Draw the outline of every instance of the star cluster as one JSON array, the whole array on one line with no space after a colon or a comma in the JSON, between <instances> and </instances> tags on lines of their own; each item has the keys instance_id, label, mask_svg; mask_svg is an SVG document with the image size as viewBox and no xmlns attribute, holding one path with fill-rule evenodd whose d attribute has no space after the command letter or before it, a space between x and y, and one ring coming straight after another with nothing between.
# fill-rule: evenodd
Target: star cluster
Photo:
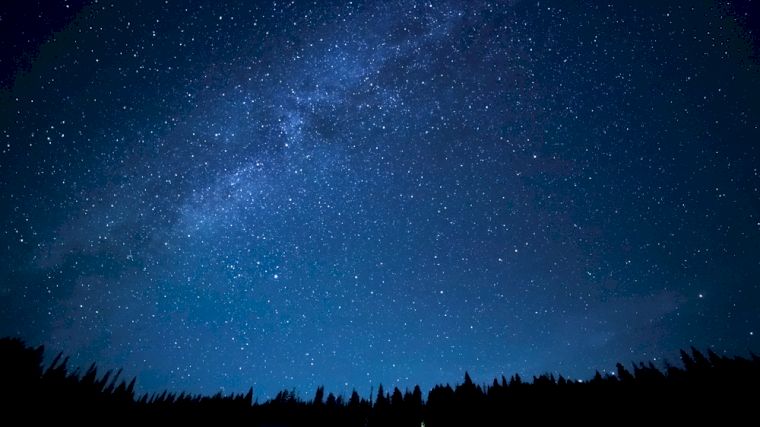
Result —
<instances>
[{"instance_id":1,"label":"star cluster","mask_svg":"<svg viewBox=\"0 0 760 427\"><path fill-rule=\"evenodd\" d=\"M446 1L260 2L93 2L6 6L1 22L13 22L4 38L0 99L0 210L3 216L0 303L0 331L71 354L75 363L125 368L142 390L239 391L252 385L263 398L288 387L308 396L321 383L334 392L368 391L379 384L403 387L458 381L466 369L479 382L506 373L536 374L548 371L584 377L623 361L670 356L691 345L735 353L758 348L760 277L759 74L757 16L750 7L721 2L658 4Z\"/></svg>"}]
</instances>

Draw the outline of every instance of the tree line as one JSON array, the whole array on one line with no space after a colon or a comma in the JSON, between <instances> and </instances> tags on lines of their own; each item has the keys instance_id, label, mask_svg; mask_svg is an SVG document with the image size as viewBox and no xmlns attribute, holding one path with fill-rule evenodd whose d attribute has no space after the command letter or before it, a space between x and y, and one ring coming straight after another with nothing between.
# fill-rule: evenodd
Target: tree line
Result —
<instances>
[{"instance_id":1,"label":"tree line","mask_svg":"<svg viewBox=\"0 0 760 427\"><path fill-rule=\"evenodd\" d=\"M148 421L216 423L227 420L254 426L434 426L503 425L526 422L575 420L582 419L613 422L662 420L667 417L682 421L686 419L703 420L707 417L718 417L722 420L757 419L757 405L760 401L760 358L752 352L749 358L719 355L709 349L704 353L694 348L680 352L681 367L666 363L660 369L651 362L634 363L628 368L618 362L616 373L597 373L586 382L545 373L526 382L518 375L496 378L490 383L476 384L466 372L462 383L454 385L437 385L424 396L419 386L403 391L396 387L387 391L382 385L366 399L354 391L347 397L325 392L324 387L318 387L312 399L302 399L293 391L282 390L273 398L264 402L255 401L252 388L246 393L208 396L166 391L139 395L135 391L136 379L121 378L121 371L109 371L99 375L95 363L85 370L68 368L68 359L61 354L45 367L43 347L32 348L16 338L1 338L0 343L0 400L3 418L31 422L51 420L107 423Z\"/></svg>"}]
</instances>

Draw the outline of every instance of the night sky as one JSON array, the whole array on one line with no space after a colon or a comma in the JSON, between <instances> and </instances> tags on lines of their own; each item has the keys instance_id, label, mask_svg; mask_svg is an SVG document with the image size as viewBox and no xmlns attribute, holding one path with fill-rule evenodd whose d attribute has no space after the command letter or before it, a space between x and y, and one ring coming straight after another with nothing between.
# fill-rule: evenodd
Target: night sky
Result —
<instances>
[{"instance_id":1,"label":"night sky","mask_svg":"<svg viewBox=\"0 0 760 427\"><path fill-rule=\"evenodd\" d=\"M253 390L263 399L287 387L308 398L321 383L331 392L368 394L371 388L459 382L467 369L477 383L490 381L495 375L557 373L585 379L620 362L672 359L687 346L741 355L760 350L760 24L753 2L602 2L524 1L183 2L17 2L0 6L0 333L71 355L73 364L125 369L141 391L173 390L208 393Z\"/></svg>"}]
</instances>

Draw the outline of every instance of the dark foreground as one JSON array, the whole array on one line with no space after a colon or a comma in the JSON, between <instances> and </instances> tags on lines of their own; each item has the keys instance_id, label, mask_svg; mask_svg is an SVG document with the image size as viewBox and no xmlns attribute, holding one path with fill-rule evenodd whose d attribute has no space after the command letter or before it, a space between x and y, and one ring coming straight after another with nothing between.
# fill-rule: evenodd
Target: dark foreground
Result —
<instances>
[{"instance_id":1,"label":"dark foreground","mask_svg":"<svg viewBox=\"0 0 760 427\"><path fill-rule=\"evenodd\" d=\"M661 422L708 421L733 424L757 424L760 408L760 357L752 354L750 358L720 356L711 351L704 354L692 348L691 353L681 352L682 367L666 365L662 371L650 363L633 364L629 369L618 363L616 375L597 375L589 381L571 381L560 376L544 375L525 382L518 376L496 378L491 384L477 385L465 374L464 382L455 386L435 386L424 399L419 387L403 392L396 388L389 392L380 386L377 395L368 400L353 392L349 398L327 394L320 387L312 400L302 400L291 392L281 391L276 398L262 403L254 402L252 389L247 394L203 396L169 393L137 396L134 391L135 379L127 381L111 371L99 376L94 364L85 372L69 371L66 360L59 355L49 367L43 366L43 348L27 348L21 340L0 338L0 422L4 425L32 424L41 421L108 424L141 421L151 422L230 423L253 426L431 426L510 425L532 423L583 421L594 424L627 424L631 422Z\"/></svg>"}]
</instances>

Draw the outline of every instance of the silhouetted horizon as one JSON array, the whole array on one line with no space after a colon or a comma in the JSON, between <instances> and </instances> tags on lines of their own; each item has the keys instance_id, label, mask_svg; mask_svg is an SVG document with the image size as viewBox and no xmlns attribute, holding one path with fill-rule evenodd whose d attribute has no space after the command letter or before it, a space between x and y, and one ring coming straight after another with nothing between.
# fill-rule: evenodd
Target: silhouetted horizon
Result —
<instances>
[{"instance_id":1,"label":"silhouetted horizon","mask_svg":"<svg viewBox=\"0 0 760 427\"><path fill-rule=\"evenodd\" d=\"M559 407L576 411L583 408L584 399L597 399L594 405L610 402L650 402L651 408L642 407L636 417L659 414L674 415L683 409L680 405L706 401L714 406L706 412L714 414L731 407L733 416L748 414L755 408L744 403L758 397L756 385L760 378L760 358L752 352L748 357L719 355L709 349L704 353L693 347L688 351L680 350L680 367L664 361L662 370L650 362L631 363L630 369L618 362L615 374L598 372L589 380L572 380L561 375L545 374L526 380L517 374L495 378L490 383L477 384L466 371L460 384L438 384L425 394L417 385L412 390L388 389L379 384L375 395L363 397L355 389L349 396L337 395L318 386L311 399L285 389L271 399L259 402L252 387L245 393L195 395L176 390L141 394L135 392L136 378L122 378L120 370L99 373L95 362L85 370L69 369L67 357L59 352L48 365L44 363L44 347L29 347L19 338L1 338L0 343L0 376L2 391L0 399L7 409L3 416L20 416L30 408L49 409L64 419L71 417L82 419L107 413L133 419L159 420L165 417L190 420L197 417L230 418L249 421L254 425L302 425L313 421L347 426L378 425L441 426L488 420L516 409Z\"/></svg>"},{"instance_id":2,"label":"silhouetted horizon","mask_svg":"<svg viewBox=\"0 0 760 427\"><path fill-rule=\"evenodd\" d=\"M656 356L649 360L641 361L616 362L612 367L591 367L587 376L567 375L560 370L546 371L528 373L515 371L509 372L501 372L491 376L473 375L472 370L466 369L461 372L460 377L464 378L465 374L473 379L474 383L481 385L487 385L495 378L518 376L522 378L535 378L552 376L580 382L587 382L594 378L595 374L616 376L618 372L618 364L631 367L637 363L653 364L660 369L667 369L672 361L682 363L682 355L683 349L674 349L668 357ZM192 391L176 389L181 392L199 396L211 396L220 393L227 395L245 393L252 388L256 393L253 398L268 400L275 399L283 390L300 397L310 395L314 390L320 388L325 389L324 384L317 384L311 389L301 389L292 386L284 385L273 392L259 392L255 386L255 378L250 384L240 389L229 389L223 386L207 391ZM349 397L355 390L361 398L366 399L374 395L379 385L404 390L410 389L421 385L410 380L407 384L400 384L392 382L380 382L363 387L356 387L349 385L341 390L334 389L326 391L337 396ZM70 363L73 358L62 351L53 352L45 351L44 356L48 365L57 360L65 358L69 367L78 372L88 369L97 363L97 361L85 361L80 365ZM148 396L172 391L171 387L165 386L150 390L146 389L137 381L134 386L134 393ZM421 389L429 391L438 386L458 383L441 379L441 380ZM4 340L17 340L29 346L25 339L18 337L5 337ZM125 372L124 367L114 366L105 371L114 371ZM752 349L747 349L746 354L751 356L758 353ZM44 344L30 347L49 350ZM139 378L139 374L132 373L130 378ZM694 346L689 346L690 350L699 349ZM728 355L724 350L721 355ZM714 352L713 348L708 351Z\"/></svg>"}]
</instances>

